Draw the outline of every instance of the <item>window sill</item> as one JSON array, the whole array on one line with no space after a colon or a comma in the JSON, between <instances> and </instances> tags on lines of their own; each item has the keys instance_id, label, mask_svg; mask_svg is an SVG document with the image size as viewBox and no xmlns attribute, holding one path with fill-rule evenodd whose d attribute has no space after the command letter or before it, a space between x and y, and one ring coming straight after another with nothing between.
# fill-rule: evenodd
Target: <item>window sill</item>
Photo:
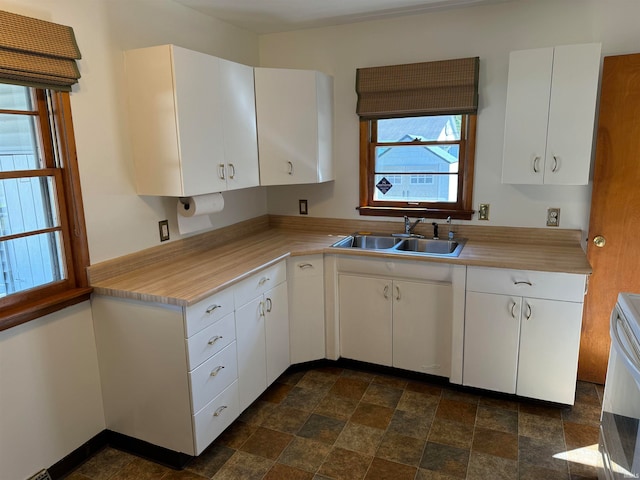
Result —
<instances>
[{"instance_id":1,"label":"window sill","mask_svg":"<svg viewBox=\"0 0 640 480\"><path fill-rule=\"evenodd\" d=\"M89 300L92 288L87 287L73 289L52 296L18 306L7 309L0 316L0 331L8 329L27 322L55 312L67 307Z\"/></svg>"},{"instance_id":2,"label":"window sill","mask_svg":"<svg viewBox=\"0 0 640 480\"><path fill-rule=\"evenodd\" d=\"M415 208L397 207L383 207L361 206L357 208L360 215L369 216L383 216L400 217L404 216L417 217L424 217L436 219L445 219L449 217L459 220L471 220L475 210L452 210L436 208L414 207Z\"/></svg>"}]
</instances>

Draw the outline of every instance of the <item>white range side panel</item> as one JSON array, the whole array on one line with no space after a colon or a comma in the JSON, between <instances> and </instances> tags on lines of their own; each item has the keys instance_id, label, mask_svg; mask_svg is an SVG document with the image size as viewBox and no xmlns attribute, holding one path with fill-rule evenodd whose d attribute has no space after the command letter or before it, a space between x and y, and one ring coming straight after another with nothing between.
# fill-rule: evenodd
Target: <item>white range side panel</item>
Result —
<instances>
[{"instance_id":1,"label":"white range side panel","mask_svg":"<svg viewBox=\"0 0 640 480\"><path fill-rule=\"evenodd\" d=\"M504 137L502 183L519 184L542 184L545 157L553 59L553 47L511 52L509 58L509 66Z\"/></svg>"},{"instance_id":2,"label":"white range side panel","mask_svg":"<svg viewBox=\"0 0 640 480\"><path fill-rule=\"evenodd\" d=\"M592 153L596 104L601 57L601 43L555 46L549 115L544 184L583 185L588 184Z\"/></svg>"},{"instance_id":3,"label":"white range side panel","mask_svg":"<svg viewBox=\"0 0 640 480\"><path fill-rule=\"evenodd\" d=\"M225 92L222 99L222 114L219 118L223 121L224 139L225 175L228 190L232 190L257 186L259 185L259 173L254 85L254 76L252 67L219 58L221 92Z\"/></svg>"}]
</instances>

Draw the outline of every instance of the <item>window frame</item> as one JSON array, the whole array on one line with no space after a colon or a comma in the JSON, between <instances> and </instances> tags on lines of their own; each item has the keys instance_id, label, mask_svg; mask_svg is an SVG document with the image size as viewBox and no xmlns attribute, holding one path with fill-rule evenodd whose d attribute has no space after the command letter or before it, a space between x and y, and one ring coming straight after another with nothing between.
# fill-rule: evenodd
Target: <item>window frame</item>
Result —
<instances>
[{"instance_id":1,"label":"window frame","mask_svg":"<svg viewBox=\"0 0 640 480\"><path fill-rule=\"evenodd\" d=\"M359 170L359 177L360 203L358 210L360 215L377 216L400 216L423 217L442 219L449 217L453 219L471 220L473 214L472 205L475 152L477 114L462 114L458 180L458 199L456 203L446 202L429 202L377 201L373 199L375 188L375 149L378 144L371 140L377 138L377 119L360 119L359 150L360 161ZM418 142L417 145L428 144L459 143L455 142L443 141L439 142Z\"/></svg>"},{"instance_id":2,"label":"window frame","mask_svg":"<svg viewBox=\"0 0 640 480\"><path fill-rule=\"evenodd\" d=\"M50 230L60 230L62 238L61 244L66 275L64 279L5 296L0 299L0 331L16 326L89 299L92 290L89 286L87 271L89 263L89 255L73 127L71 114L70 95L66 92L35 88L31 90L35 109L31 115L37 115L39 128L38 139L44 162L43 169L24 171L0 172L0 179L23 177L53 177L60 220L60 226ZM7 237L20 237L25 235L18 234ZM20 115L26 112L15 112Z\"/></svg>"}]
</instances>

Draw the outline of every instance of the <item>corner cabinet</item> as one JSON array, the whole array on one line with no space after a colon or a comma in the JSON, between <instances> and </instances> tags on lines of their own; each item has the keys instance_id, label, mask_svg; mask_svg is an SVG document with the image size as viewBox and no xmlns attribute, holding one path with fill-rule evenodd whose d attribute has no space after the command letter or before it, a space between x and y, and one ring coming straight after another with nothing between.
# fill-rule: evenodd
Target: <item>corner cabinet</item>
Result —
<instances>
[{"instance_id":1,"label":"corner cabinet","mask_svg":"<svg viewBox=\"0 0 640 480\"><path fill-rule=\"evenodd\" d=\"M522 184L584 185L588 184L592 150L592 145L601 56L601 44L580 44L511 52L509 62L502 177L502 183Z\"/></svg>"},{"instance_id":2,"label":"corner cabinet","mask_svg":"<svg viewBox=\"0 0 640 480\"><path fill-rule=\"evenodd\" d=\"M260 174L260 185L278 185L320 183L334 180L332 141L333 133L333 77L315 71L267 68L254 68L255 88Z\"/></svg>"},{"instance_id":3,"label":"corner cabinet","mask_svg":"<svg viewBox=\"0 0 640 480\"><path fill-rule=\"evenodd\" d=\"M463 385L482 388L532 398L566 404L574 404L582 314L586 277L579 274L540 272L477 267L468 267L465 323Z\"/></svg>"},{"instance_id":4,"label":"corner cabinet","mask_svg":"<svg viewBox=\"0 0 640 480\"><path fill-rule=\"evenodd\" d=\"M92 296L92 307L105 414L106 426L109 430L171 450L193 456L198 455L254 401L289 365L289 334L287 296L286 266L283 260L191 306L184 307L97 295Z\"/></svg>"},{"instance_id":5,"label":"corner cabinet","mask_svg":"<svg viewBox=\"0 0 640 480\"><path fill-rule=\"evenodd\" d=\"M129 126L135 166L136 187L138 195L187 196L258 186L259 180L253 68L172 45L162 46L125 51L125 63Z\"/></svg>"}]
</instances>

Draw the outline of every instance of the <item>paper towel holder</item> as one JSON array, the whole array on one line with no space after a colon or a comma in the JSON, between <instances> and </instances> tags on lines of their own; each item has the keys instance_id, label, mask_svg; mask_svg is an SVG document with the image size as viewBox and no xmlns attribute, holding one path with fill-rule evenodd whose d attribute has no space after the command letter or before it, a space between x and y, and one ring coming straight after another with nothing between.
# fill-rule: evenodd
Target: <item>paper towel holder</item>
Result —
<instances>
[{"instance_id":1,"label":"paper towel holder","mask_svg":"<svg viewBox=\"0 0 640 480\"><path fill-rule=\"evenodd\" d=\"M184 205L184 209L187 210L189 210L191 206L188 197L179 197L179 201Z\"/></svg>"}]
</instances>

